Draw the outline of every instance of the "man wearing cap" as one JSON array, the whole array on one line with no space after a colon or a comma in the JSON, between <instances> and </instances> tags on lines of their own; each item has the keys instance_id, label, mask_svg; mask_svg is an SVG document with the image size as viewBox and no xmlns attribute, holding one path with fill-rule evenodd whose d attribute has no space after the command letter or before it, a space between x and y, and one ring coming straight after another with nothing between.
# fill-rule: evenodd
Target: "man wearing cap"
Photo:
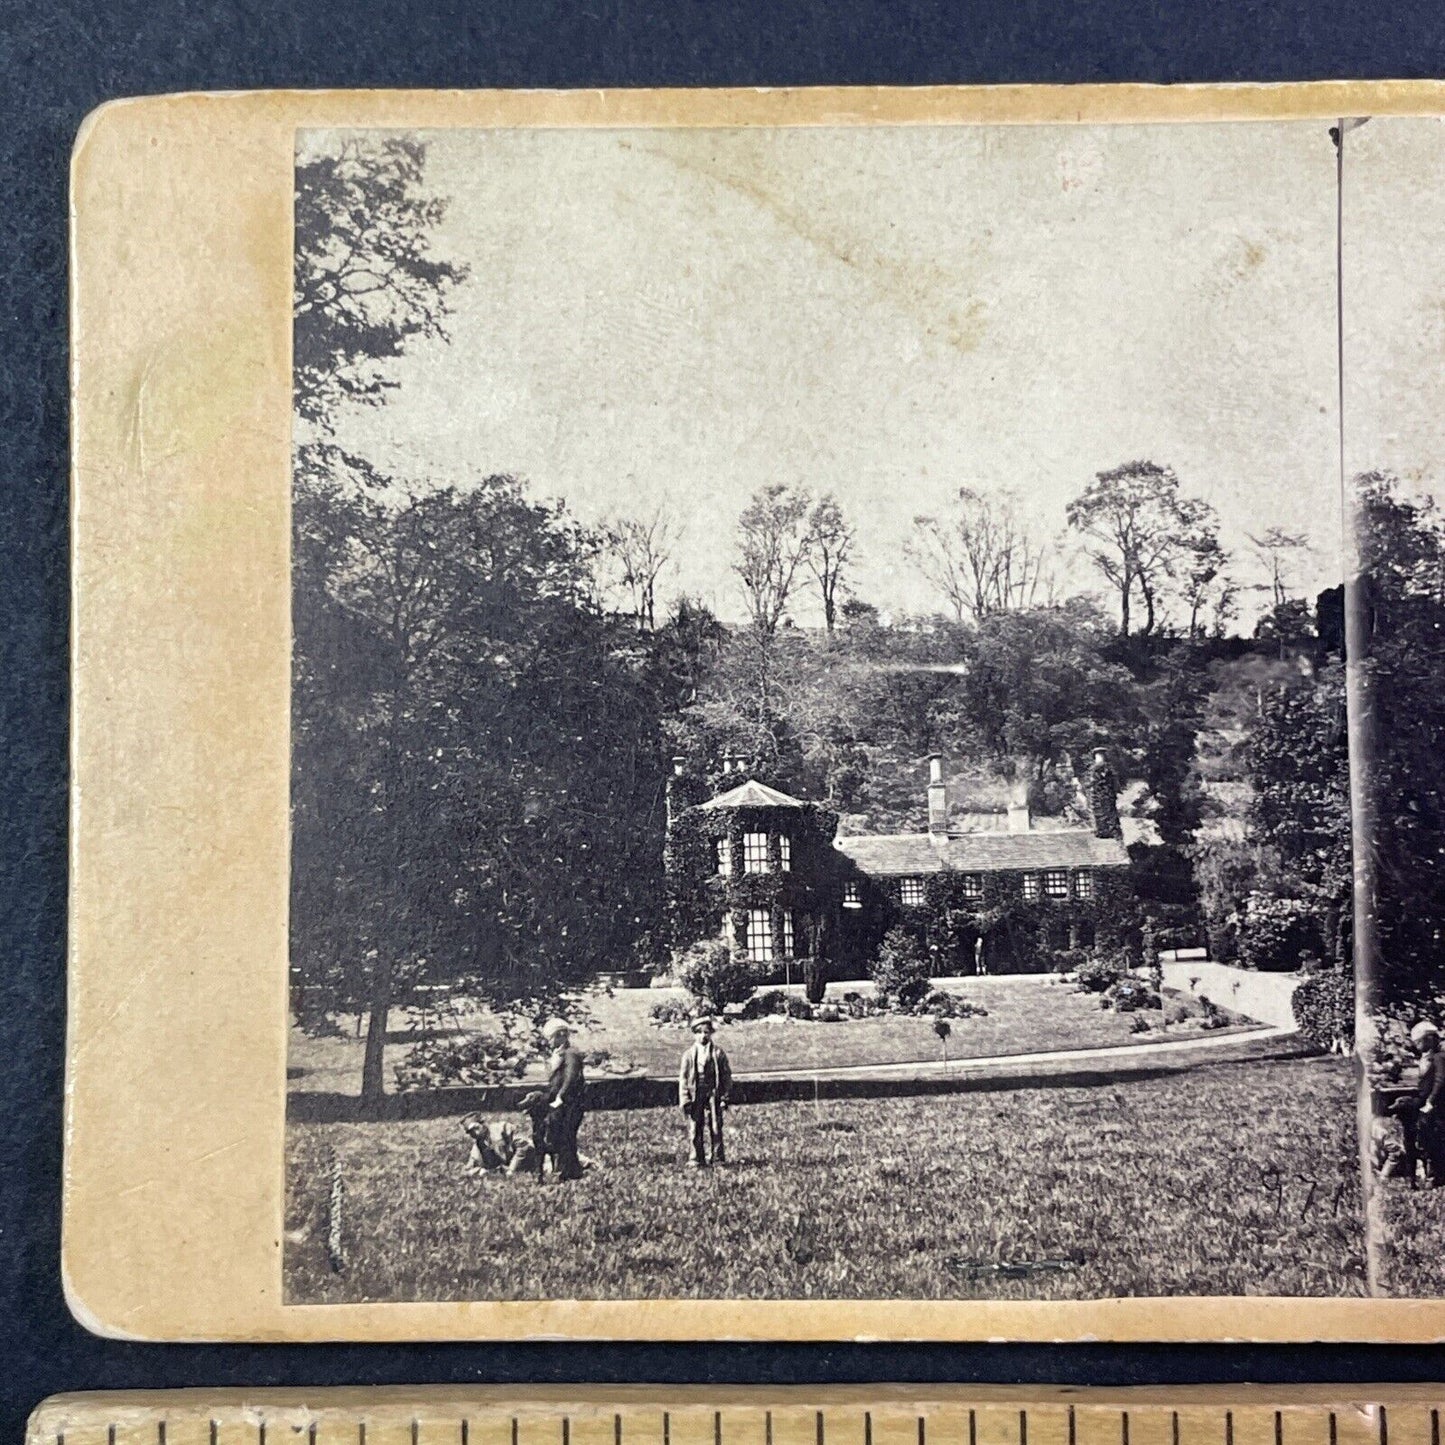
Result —
<instances>
[{"instance_id":1,"label":"man wearing cap","mask_svg":"<svg viewBox=\"0 0 1445 1445\"><path fill-rule=\"evenodd\" d=\"M682 1056L679 1075L679 1105L691 1121L692 1168L704 1168L710 1161L715 1164L725 1163L723 1136L723 1111L726 1107L731 1086L731 1071L726 1053L714 1043L714 1019L704 1014L690 1025L697 1038Z\"/></svg>"},{"instance_id":2,"label":"man wearing cap","mask_svg":"<svg viewBox=\"0 0 1445 1445\"><path fill-rule=\"evenodd\" d=\"M547 1096L547 1147L553 1156L558 1178L564 1181L582 1178L582 1170L577 1148L577 1136L584 1113L585 1079L582 1056L570 1045L570 1028L564 1019L553 1018L544 1026L543 1035L552 1048Z\"/></svg>"},{"instance_id":3,"label":"man wearing cap","mask_svg":"<svg viewBox=\"0 0 1445 1445\"><path fill-rule=\"evenodd\" d=\"M1392 1110L1402 1115L1407 1155L1417 1155L1423 1163L1427 1187L1445 1186L1445 1117L1445 1057L1440 1050L1440 1032L1436 1025L1422 1020L1411 1029L1410 1040L1420 1059L1417 1081L1413 1093L1400 1100Z\"/></svg>"}]
</instances>

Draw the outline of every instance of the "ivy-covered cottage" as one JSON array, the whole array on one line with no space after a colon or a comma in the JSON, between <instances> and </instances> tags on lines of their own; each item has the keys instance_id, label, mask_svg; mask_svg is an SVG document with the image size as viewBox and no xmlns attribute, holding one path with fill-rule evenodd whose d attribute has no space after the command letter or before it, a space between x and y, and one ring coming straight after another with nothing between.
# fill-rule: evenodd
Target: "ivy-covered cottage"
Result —
<instances>
[{"instance_id":1,"label":"ivy-covered cottage","mask_svg":"<svg viewBox=\"0 0 1445 1445\"><path fill-rule=\"evenodd\" d=\"M1086 782L1091 828L1035 820L1022 800L998 814L954 814L942 757L929 758L927 832L837 836L838 814L756 781L739 758L723 758L720 792L698 801L683 759L676 759L669 784L666 864L675 941L681 946L722 932L767 972L812 978L860 976L888 930L899 925L917 933L937 959L936 974L1039 971L1055 968L1061 950L1091 946L1117 928L1130 887L1113 771L1103 750L1096 753Z\"/></svg>"}]
</instances>

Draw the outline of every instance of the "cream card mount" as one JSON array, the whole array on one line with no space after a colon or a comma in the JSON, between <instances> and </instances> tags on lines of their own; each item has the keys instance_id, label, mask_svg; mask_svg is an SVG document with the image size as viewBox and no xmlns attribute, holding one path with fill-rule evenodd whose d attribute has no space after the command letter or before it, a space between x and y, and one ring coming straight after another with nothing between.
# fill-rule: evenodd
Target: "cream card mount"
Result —
<instances>
[{"instance_id":1,"label":"cream card mount","mask_svg":"<svg viewBox=\"0 0 1445 1445\"><path fill-rule=\"evenodd\" d=\"M1204 914L1172 897L1148 862L1251 836L1247 693L1328 702L1342 677L1345 471L1340 416L1389 435L1388 391L1347 387L1340 299L1392 271L1373 224L1434 184L1439 86L1387 83L1252 87L184 95L112 103L86 122L73 162L73 802L64 1269L71 1307L91 1329L138 1339L1435 1339L1445 1312L1388 1237L1404 1204L1376 1213L1354 1062L1300 1029L1289 982L1206 949ZM1180 823L1168 813L1170 726L1189 711L1184 771L1213 801ZM1429 1232L1431 1194L1411 1190L1403 1230ZM1121 505L1152 540L1116 556ZM1312 947L1339 977L1338 932Z\"/></svg>"}]
</instances>

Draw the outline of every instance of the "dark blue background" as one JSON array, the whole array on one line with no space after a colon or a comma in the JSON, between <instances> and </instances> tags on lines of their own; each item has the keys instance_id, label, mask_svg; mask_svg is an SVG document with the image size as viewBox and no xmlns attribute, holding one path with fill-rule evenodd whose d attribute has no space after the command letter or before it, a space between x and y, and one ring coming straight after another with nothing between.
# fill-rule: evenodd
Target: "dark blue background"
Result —
<instances>
[{"instance_id":1,"label":"dark blue background","mask_svg":"<svg viewBox=\"0 0 1445 1445\"><path fill-rule=\"evenodd\" d=\"M751 0L522 0L410 0L216 4L182 0L0 1L0 325L0 548L3 777L0 890L0 1437L16 1439L26 1413L45 1393L82 1388L463 1381L1019 1381L1093 1383L1214 1380L1418 1380L1445 1375L1441 1350L1369 1348L663 1346L151 1347L94 1340L69 1321L58 1286L58 1237L64 968L67 556L65 260L66 170L70 142L85 112L113 96L173 90L287 86L558 87L847 83L1180 81L1419 77L1445 74L1445 20L1430 2L1330 4L1285 0L1000 0L995 5L942 0Z\"/></svg>"}]
</instances>

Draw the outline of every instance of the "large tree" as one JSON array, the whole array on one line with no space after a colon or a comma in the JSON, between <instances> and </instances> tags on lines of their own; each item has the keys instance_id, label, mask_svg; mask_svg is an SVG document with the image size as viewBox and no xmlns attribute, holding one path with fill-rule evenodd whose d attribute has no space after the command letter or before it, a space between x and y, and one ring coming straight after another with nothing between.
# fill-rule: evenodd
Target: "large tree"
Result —
<instances>
[{"instance_id":1,"label":"large tree","mask_svg":"<svg viewBox=\"0 0 1445 1445\"><path fill-rule=\"evenodd\" d=\"M835 497L829 493L817 501L809 515L807 527L808 548L804 559L818 586L827 634L831 636L835 630L840 596L845 587L844 576L852 558L856 535Z\"/></svg>"},{"instance_id":2,"label":"large tree","mask_svg":"<svg viewBox=\"0 0 1445 1445\"><path fill-rule=\"evenodd\" d=\"M1200 525L1199 504L1181 499L1178 478L1172 469L1141 459L1098 474L1067 508L1067 523L1085 538L1090 559L1114 589L1119 599L1121 634L1128 636L1133 628L1135 600L1143 604L1145 616L1139 634L1151 635L1160 619L1161 601L1189 538Z\"/></svg>"},{"instance_id":3,"label":"large tree","mask_svg":"<svg viewBox=\"0 0 1445 1445\"><path fill-rule=\"evenodd\" d=\"M611 579L626 600L626 605L640 626L650 631L656 627L656 592L658 579L671 560L676 536L675 522L667 508L660 506L643 515L616 514L603 527L604 556Z\"/></svg>"},{"instance_id":4,"label":"large tree","mask_svg":"<svg viewBox=\"0 0 1445 1445\"><path fill-rule=\"evenodd\" d=\"M417 337L443 337L450 291L466 274L466 268L434 254L434 234L446 214L447 201L425 185L425 143L402 135L349 137L332 150L304 158L295 169L293 329L293 386L295 411L303 420L327 430L337 404L347 399L374 405L396 384L385 368Z\"/></svg>"},{"instance_id":5,"label":"large tree","mask_svg":"<svg viewBox=\"0 0 1445 1445\"><path fill-rule=\"evenodd\" d=\"M956 622L978 622L996 611L1028 608L1040 600L1040 589L1047 584L1047 547L1035 536L1023 518L1016 500L1011 495L985 496L969 488L961 488L954 506L944 515L915 517L913 536L905 550L914 564L948 601Z\"/></svg>"},{"instance_id":6,"label":"large tree","mask_svg":"<svg viewBox=\"0 0 1445 1445\"><path fill-rule=\"evenodd\" d=\"M1376 473L1356 479L1354 521L1359 570L1351 585L1351 604L1360 619L1361 656L1354 655L1353 728L1363 784L1360 809L1365 853L1362 933L1373 931L1371 974L1376 1001L1390 1007L1445 992L1445 753L1440 744L1445 715L1440 678L1445 675L1445 525L1433 501L1410 494L1395 478Z\"/></svg>"},{"instance_id":7,"label":"large tree","mask_svg":"<svg viewBox=\"0 0 1445 1445\"><path fill-rule=\"evenodd\" d=\"M812 541L808 524L810 499L806 493L776 482L758 490L741 513L738 524L738 557L733 569L741 581L754 631L763 642L770 641L775 635L793 596L800 570L809 555Z\"/></svg>"},{"instance_id":8,"label":"large tree","mask_svg":"<svg viewBox=\"0 0 1445 1445\"><path fill-rule=\"evenodd\" d=\"M531 501L513 479L493 476L464 491L444 489L398 499L357 486L310 489L298 498L294 621L292 945L302 1014L367 1013L363 1097L373 1102L384 1089L382 1054L390 1009L420 983L448 982L503 1005L552 996L620 959L656 919L666 747L660 723L668 705L667 674L635 646L636 633L607 619L592 605L590 540L560 508Z\"/></svg>"}]
</instances>

